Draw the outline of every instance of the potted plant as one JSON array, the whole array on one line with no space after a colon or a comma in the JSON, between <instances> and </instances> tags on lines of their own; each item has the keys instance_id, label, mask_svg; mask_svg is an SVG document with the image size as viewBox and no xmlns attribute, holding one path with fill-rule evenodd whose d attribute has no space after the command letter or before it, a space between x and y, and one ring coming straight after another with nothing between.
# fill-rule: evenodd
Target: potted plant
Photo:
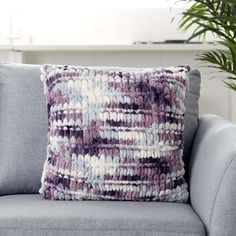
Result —
<instances>
[{"instance_id":1,"label":"potted plant","mask_svg":"<svg viewBox=\"0 0 236 236\"><path fill-rule=\"evenodd\" d=\"M236 91L236 0L181 0L191 4L191 7L184 11L180 20L179 25L180 30L185 31L193 30L191 37L187 40L189 41L195 38L205 38L206 33L210 32L213 33L216 38L216 43L220 45L219 49L206 52L199 55L197 59L203 62L208 64L208 66L218 70L215 72L226 72L228 76L223 78L223 81L226 86Z\"/></svg>"}]
</instances>

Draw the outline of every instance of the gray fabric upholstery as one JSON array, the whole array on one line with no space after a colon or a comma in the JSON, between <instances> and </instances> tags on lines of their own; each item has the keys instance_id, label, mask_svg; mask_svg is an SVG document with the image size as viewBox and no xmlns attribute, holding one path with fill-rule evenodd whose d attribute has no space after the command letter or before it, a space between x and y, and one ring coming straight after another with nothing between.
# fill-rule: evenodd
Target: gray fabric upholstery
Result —
<instances>
[{"instance_id":1,"label":"gray fabric upholstery","mask_svg":"<svg viewBox=\"0 0 236 236\"><path fill-rule=\"evenodd\" d=\"M200 73L198 70L194 69L190 71L189 76L189 90L187 94L187 100L185 118L184 142L184 156L183 158L185 163L186 169L188 166L192 145L197 129L199 114L199 109L198 102L200 95L200 88L201 78Z\"/></svg>"},{"instance_id":2,"label":"gray fabric upholstery","mask_svg":"<svg viewBox=\"0 0 236 236\"><path fill-rule=\"evenodd\" d=\"M43 164L46 157L47 127L47 115L46 111L45 98L43 94L43 84L40 80L40 65L8 64L0 64L0 195L20 193L38 193ZM196 70L190 71L190 88L187 97L185 135L184 159L187 164L188 161L193 139L196 131L198 119L198 102L200 86L200 73Z\"/></svg>"},{"instance_id":3,"label":"gray fabric upholstery","mask_svg":"<svg viewBox=\"0 0 236 236\"><path fill-rule=\"evenodd\" d=\"M43 93L43 85L39 78L40 72L39 66L8 64L1 64L0 67L0 195L16 193L31 193L38 192L43 164L46 156L47 130L47 125L46 108Z\"/></svg>"},{"instance_id":4,"label":"gray fabric upholstery","mask_svg":"<svg viewBox=\"0 0 236 236\"><path fill-rule=\"evenodd\" d=\"M189 173L190 173L190 190L191 202L193 207L202 220L209 236L229 236L236 235L236 189L235 185L236 181L236 126L225 120L219 117L211 115L207 115L200 119L199 125L193 148Z\"/></svg>"},{"instance_id":5,"label":"gray fabric upholstery","mask_svg":"<svg viewBox=\"0 0 236 236\"><path fill-rule=\"evenodd\" d=\"M52 201L42 199L42 196L36 194L32 195L27 195L13 195L0 197L0 235L9 236L9 235L22 236L61 235L79 235L83 236L92 235L143 235L158 235L162 236L173 235L177 236L184 235L205 235L203 225L189 204L179 203L134 202L100 201Z\"/></svg>"}]
</instances>

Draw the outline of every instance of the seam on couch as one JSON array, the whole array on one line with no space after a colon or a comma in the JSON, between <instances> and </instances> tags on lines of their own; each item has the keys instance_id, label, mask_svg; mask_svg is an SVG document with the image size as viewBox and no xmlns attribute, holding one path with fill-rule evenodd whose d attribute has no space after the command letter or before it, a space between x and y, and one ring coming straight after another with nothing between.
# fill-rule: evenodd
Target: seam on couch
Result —
<instances>
[{"instance_id":1,"label":"seam on couch","mask_svg":"<svg viewBox=\"0 0 236 236\"><path fill-rule=\"evenodd\" d=\"M233 152L235 153L231 156L233 156L229 163L225 169L225 170L220 180L220 182L218 186L217 191L215 195L215 196L212 209L210 218L209 227L209 233L211 233L212 220L214 213L216 202L217 197L221 186L221 184L227 171L230 167L233 162L236 158L236 152Z\"/></svg>"},{"instance_id":2,"label":"seam on couch","mask_svg":"<svg viewBox=\"0 0 236 236\"><path fill-rule=\"evenodd\" d=\"M154 232L156 231L154 228L154 230L144 229L135 229L137 230L123 229L113 228L109 229L103 228L105 229L79 229L81 231L131 231L129 232L137 231ZM1 227L0 225L0 232L2 229L13 230L32 230L32 227ZM33 228L36 230L48 230L65 231L74 231L79 230L77 229L61 229L50 227L46 228ZM205 232L198 232L184 231L180 231L180 233L189 234L189 233L196 234L201 234L205 235ZM163 232L176 233L176 231L172 230L162 231L164 230L158 231L158 229L157 232Z\"/></svg>"},{"instance_id":3,"label":"seam on couch","mask_svg":"<svg viewBox=\"0 0 236 236\"><path fill-rule=\"evenodd\" d=\"M121 232L134 232L139 231L137 232L154 233L172 233L174 234L179 233L182 235L203 235L205 236L205 233L203 232L185 232L167 231L159 231L151 230L153 231L145 230L135 230L117 229L113 230L113 229L108 230L96 229L84 229L80 230L79 228L80 233L81 232L95 231L102 232L116 232L114 231ZM76 232L79 230L77 229L72 230L68 229L64 229L46 228L40 228L36 230L45 231L49 231L53 230L54 231L72 232ZM27 230L32 230L31 228L27 228L11 227L5 227L1 228L0 226L0 233L2 229L5 230L11 231L20 230L22 231Z\"/></svg>"}]
</instances>

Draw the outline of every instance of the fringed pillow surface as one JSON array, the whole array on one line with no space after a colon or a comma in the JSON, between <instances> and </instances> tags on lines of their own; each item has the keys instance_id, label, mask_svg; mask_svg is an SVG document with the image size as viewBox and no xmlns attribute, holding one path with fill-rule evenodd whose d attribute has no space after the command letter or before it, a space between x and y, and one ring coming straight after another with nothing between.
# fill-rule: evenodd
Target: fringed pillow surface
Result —
<instances>
[{"instance_id":1,"label":"fringed pillow surface","mask_svg":"<svg viewBox=\"0 0 236 236\"><path fill-rule=\"evenodd\" d=\"M119 200L152 201L186 202L188 198L187 184L184 179L183 146L183 138L186 92L188 85L188 73L190 68L186 66L147 69L131 68L85 67L75 66L44 65L42 69L42 80L44 84L48 114L48 137L47 156L44 167L40 192L46 199L61 200Z\"/></svg>"}]
</instances>

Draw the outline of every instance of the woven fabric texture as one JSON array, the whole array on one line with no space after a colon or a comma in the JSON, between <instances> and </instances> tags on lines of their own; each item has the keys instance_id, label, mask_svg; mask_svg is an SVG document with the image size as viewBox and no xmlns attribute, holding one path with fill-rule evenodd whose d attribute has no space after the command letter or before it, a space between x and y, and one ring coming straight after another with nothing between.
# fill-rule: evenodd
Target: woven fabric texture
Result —
<instances>
[{"instance_id":1,"label":"woven fabric texture","mask_svg":"<svg viewBox=\"0 0 236 236\"><path fill-rule=\"evenodd\" d=\"M40 191L46 199L63 200L120 200L186 202L188 198L187 184L184 179L183 144L183 137L186 91L188 87L188 75L190 68L186 66L146 69L137 69L68 66L50 65L43 65L41 78L44 84L48 114L48 138L47 155L42 176L42 184Z\"/></svg>"}]
</instances>

